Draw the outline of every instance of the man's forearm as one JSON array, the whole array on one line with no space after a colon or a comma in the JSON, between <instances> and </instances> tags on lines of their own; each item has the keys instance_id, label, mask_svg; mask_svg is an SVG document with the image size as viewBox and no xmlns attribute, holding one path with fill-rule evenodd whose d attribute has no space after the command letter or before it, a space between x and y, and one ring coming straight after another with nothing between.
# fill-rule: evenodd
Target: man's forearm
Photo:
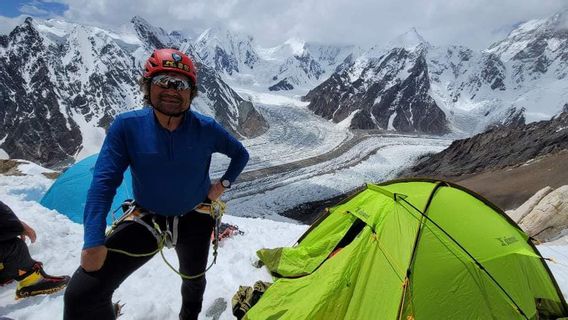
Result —
<instances>
[{"instance_id":1,"label":"man's forearm","mask_svg":"<svg viewBox=\"0 0 568 320\"><path fill-rule=\"evenodd\" d=\"M237 157L232 158L228 168L224 175L222 179L226 179L232 182L234 182L243 170L248 162L249 158L249 154L243 146L242 150Z\"/></svg>"}]
</instances>

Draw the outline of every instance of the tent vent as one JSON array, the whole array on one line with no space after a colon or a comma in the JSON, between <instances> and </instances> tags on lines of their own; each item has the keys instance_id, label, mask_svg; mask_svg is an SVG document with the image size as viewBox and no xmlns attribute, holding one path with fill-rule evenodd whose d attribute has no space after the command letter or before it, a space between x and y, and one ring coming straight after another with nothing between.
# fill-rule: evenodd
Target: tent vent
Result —
<instances>
[{"instance_id":1,"label":"tent vent","mask_svg":"<svg viewBox=\"0 0 568 320\"><path fill-rule=\"evenodd\" d=\"M345 235L342 239L334 249L333 251L343 248L350 244L361 231L366 224L360 219L357 219L352 225Z\"/></svg>"}]
</instances>

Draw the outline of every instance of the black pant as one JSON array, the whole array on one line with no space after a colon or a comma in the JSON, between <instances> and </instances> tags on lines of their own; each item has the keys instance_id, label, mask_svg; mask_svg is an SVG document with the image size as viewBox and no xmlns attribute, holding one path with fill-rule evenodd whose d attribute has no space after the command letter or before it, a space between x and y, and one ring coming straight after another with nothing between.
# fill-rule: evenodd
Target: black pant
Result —
<instances>
[{"instance_id":1,"label":"black pant","mask_svg":"<svg viewBox=\"0 0 568 320\"><path fill-rule=\"evenodd\" d=\"M21 280L23 271L26 275L32 269L36 261L31 258L28 248L24 241L18 237L13 239L0 242L0 263L2 263L3 267L0 271L0 284L4 283L11 280Z\"/></svg>"},{"instance_id":2,"label":"black pant","mask_svg":"<svg viewBox=\"0 0 568 320\"><path fill-rule=\"evenodd\" d=\"M152 257L132 257L119 253L109 251L106 259L101 269L94 272L87 272L80 267L74 273L65 293L64 319L68 320L77 319L95 319L100 320L115 319L112 297L113 293L128 276L148 261ZM180 265L179 272L188 275L195 275L203 272L206 268L212 230L214 221L210 216L192 211L179 218L178 237L175 249L179 259ZM157 249L157 240L146 227L133 221L128 221L120 224L114 232L106 239L105 244L108 248L118 249L133 253L148 253ZM201 309L206 282L205 275L195 279L189 280L183 279L181 288L182 300L180 319L196 319ZM156 216L161 228L165 229L165 217ZM151 219L151 215L143 217L148 223ZM172 272L166 268L165 272ZM132 297L138 294L133 292Z\"/></svg>"}]
</instances>

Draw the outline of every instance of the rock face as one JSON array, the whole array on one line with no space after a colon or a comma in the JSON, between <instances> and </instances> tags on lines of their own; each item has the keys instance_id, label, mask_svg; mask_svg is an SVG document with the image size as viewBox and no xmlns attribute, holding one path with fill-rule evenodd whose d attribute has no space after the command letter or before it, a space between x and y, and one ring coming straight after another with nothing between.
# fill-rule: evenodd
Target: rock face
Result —
<instances>
[{"instance_id":1,"label":"rock face","mask_svg":"<svg viewBox=\"0 0 568 320\"><path fill-rule=\"evenodd\" d=\"M12 158L27 159L49 167L62 166L74 161L75 157L96 152L102 143L104 130L118 113L142 106L142 97L138 85L143 63L154 48L174 47L181 48L191 54L194 50L187 39L176 33L168 34L160 28L153 27L141 18L135 17L132 21L132 32L128 34L119 34L103 29L53 20L42 22L29 18L8 35L0 37L0 130L0 149ZM243 99L222 80L215 70L204 65L198 59L197 64L200 81L200 94L192 106L196 110L215 117L230 131L240 137L256 136L266 130L267 123L252 105Z\"/></svg>"},{"instance_id":2,"label":"rock face","mask_svg":"<svg viewBox=\"0 0 568 320\"><path fill-rule=\"evenodd\" d=\"M294 87L293 85L289 83L287 79L284 79L273 85L268 88L270 92L271 91L275 91L290 90L294 89Z\"/></svg>"},{"instance_id":3,"label":"rock face","mask_svg":"<svg viewBox=\"0 0 568 320\"><path fill-rule=\"evenodd\" d=\"M539 204L542 199L554 190L554 189L548 186L539 191L523 204L515 210L508 211L507 213L517 224L525 217L532 212L535 207Z\"/></svg>"},{"instance_id":4,"label":"rock face","mask_svg":"<svg viewBox=\"0 0 568 320\"><path fill-rule=\"evenodd\" d=\"M562 235L561 232L568 227L568 184L549 193L543 197L525 217L520 220L519 225L528 235L542 242L547 242L555 239Z\"/></svg>"},{"instance_id":5,"label":"rock face","mask_svg":"<svg viewBox=\"0 0 568 320\"><path fill-rule=\"evenodd\" d=\"M79 126L75 121L69 121L75 114L92 116L92 102L83 95L84 85L93 80L93 89L100 95L105 89L102 79L103 75L82 78L83 81L74 81L61 84L61 78L72 78L74 73L78 72L81 61L73 55L70 45L58 44L47 39L40 34L34 25L32 19L28 17L23 24L15 28L9 35L0 55L0 99L2 103L0 110L0 135L1 147L13 158L30 159L49 165L71 159L83 142ZM55 62L55 57L68 57L68 63L64 64ZM60 89L71 91L69 96L61 98ZM61 106L71 103L77 106L73 111ZM81 29L69 36L72 42L82 30ZM61 74L60 80L53 75L56 68ZM118 49L106 46L107 52ZM125 75L121 72L114 75L120 78ZM104 104L98 104L98 108L105 108ZM110 74L117 70L107 70ZM118 64L117 68L125 67ZM96 92L92 96L97 96Z\"/></svg>"},{"instance_id":6,"label":"rock face","mask_svg":"<svg viewBox=\"0 0 568 320\"><path fill-rule=\"evenodd\" d=\"M192 105L196 110L209 115L213 115L227 130L236 136L242 138L249 138L257 136L263 133L268 129L268 125L266 121L255 108L251 102L245 100L236 93L228 84L224 82L219 74L212 68L197 60L196 67L198 71L199 83L198 87L200 96Z\"/></svg>"},{"instance_id":7,"label":"rock face","mask_svg":"<svg viewBox=\"0 0 568 320\"><path fill-rule=\"evenodd\" d=\"M15 160L9 159L4 160L0 159L0 174L7 176L23 176L24 174L18 170L18 166L24 162L19 161Z\"/></svg>"},{"instance_id":8,"label":"rock face","mask_svg":"<svg viewBox=\"0 0 568 320\"><path fill-rule=\"evenodd\" d=\"M330 78L308 93L304 99L310 102L308 108L324 118L339 122L346 120L350 121L349 127L353 129L375 129L394 130L402 132L418 132L436 134L443 134L449 131L445 114L430 95L431 88L428 67L426 60L427 44L421 44L412 50L401 48L392 49L379 58L360 59L348 66L344 66L342 70L337 72Z\"/></svg>"},{"instance_id":9,"label":"rock face","mask_svg":"<svg viewBox=\"0 0 568 320\"><path fill-rule=\"evenodd\" d=\"M564 112L551 120L531 123L527 125L495 128L467 139L454 141L448 148L437 154L425 157L417 164L403 173L404 176L425 176L442 178L453 177L516 165L520 165L539 156L546 155L568 149L568 112Z\"/></svg>"}]
</instances>

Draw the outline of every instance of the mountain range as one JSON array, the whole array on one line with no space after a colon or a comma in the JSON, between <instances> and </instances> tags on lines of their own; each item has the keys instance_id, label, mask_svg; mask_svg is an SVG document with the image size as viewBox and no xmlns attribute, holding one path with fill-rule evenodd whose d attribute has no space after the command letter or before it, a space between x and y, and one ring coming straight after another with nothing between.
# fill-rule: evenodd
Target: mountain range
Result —
<instances>
[{"instance_id":1,"label":"mountain range","mask_svg":"<svg viewBox=\"0 0 568 320\"><path fill-rule=\"evenodd\" d=\"M438 47L429 43L413 29L386 45L373 47L357 57L347 61L326 80L306 94L304 99L310 103L308 108L325 118L335 122L348 121L349 127L355 129L376 129L434 134L455 133L469 135L480 132L489 127L544 120L560 112L568 100L568 23L568 9L549 18L529 21L521 24L504 39L481 51L475 51L466 47L457 45Z\"/></svg>"},{"instance_id":2,"label":"mountain range","mask_svg":"<svg viewBox=\"0 0 568 320\"><path fill-rule=\"evenodd\" d=\"M176 47L194 56L192 44L177 33L166 33L163 29L154 27L142 18L136 17L131 20L129 33L121 34L95 27L55 20L39 21L29 18L9 34L0 36L0 121L0 148L12 158L29 159L47 166L63 166L79 157L97 152L105 135L104 130L118 113L143 106L138 80L141 76L143 64L154 48ZM238 137L252 137L260 134L268 128L266 122L251 102L244 99L225 83L218 73L198 59L194 59L199 73L198 96L192 106L196 111L213 116Z\"/></svg>"},{"instance_id":3,"label":"mountain range","mask_svg":"<svg viewBox=\"0 0 568 320\"><path fill-rule=\"evenodd\" d=\"M520 23L506 38L482 50L474 50L461 45L436 46L425 40L414 27L385 44L374 45L367 49L354 46L337 46L308 43L293 38L274 48L263 48L256 44L252 36L244 36L217 28L206 30L196 41L197 54L223 75L227 82L238 87L255 87L261 90L283 91L302 96L314 113L337 123L345 122L350 129L376 129L388 131L440 134L452 133L461 136L469 136L495 126L517 125L547 119L559 113L568 99L567 65L568 45L568 9L549 17Z\"/></svg>"},{"instance_id":4,"label":"mountain range","mask_svg":"<svg viewBox=\"0 0 568 320\"><path fill-rule=\"evenodd\" d=\"M304 99L309 110L322 117L352 129L368 129L405 133L448 134L465 137L499 126L518 126L528 122L547 119L559 113L568 101L568 9L549 17L521 23L504 39L483 50L474 50L460 45L436 46L424 39L415 28L386 43L363 48L358 46L309 43L298 39L290 39L278 46L266 48L257 44L253 37L218 28L207 29L195 41L177 31L168 32L135 16L126 28L116 31L57 20L34 20L29 18L9 34L0 36L0 143L0 155L31 160L47 166L63 165L85 155L96 152L104 137L104 130L117 113L141 106L142 100L137 83L145 59L154 48L177 47L194 57L199 71L199 96L193 106L195 110L213 116L239 138L260 136L269 126L254 104L236 91L270 92Z\"/></svg>"}]
</instances>

